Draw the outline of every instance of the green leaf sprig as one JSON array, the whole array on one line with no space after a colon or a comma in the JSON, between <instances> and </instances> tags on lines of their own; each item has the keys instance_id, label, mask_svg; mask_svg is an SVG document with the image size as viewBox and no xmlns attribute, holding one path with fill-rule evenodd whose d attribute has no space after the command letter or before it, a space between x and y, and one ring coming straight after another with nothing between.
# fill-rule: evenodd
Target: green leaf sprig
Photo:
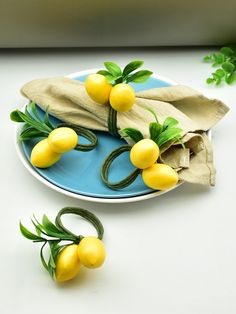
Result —
<instances>
[{"instance_id":1,"label":"green leaf sprig","mask_svg":"<svg viewBox=\"0 0 236 314\"><path fill-rule=\"evenodd\" d=\"M167 117L162 125L158 122L158 118L153 110L148 108L147 110L153 114L155 118L155 122L151 122L149 125L149 129L150 139L151 139L157 144L159 148L161 148L168 144L178 141L180 141L183 146L183 143L181 142L182 134L182 130L183 129L176 127L178 125L178 121L172 117ZM128 137L130 138L136 143L144 138L143 134L138 130L134 128L125 128L121 130L123 137Z\"/></svg>"},{"instance_id":2,"label":"green leaf sprig","mask_svg":"<svg viewBox=\"0 0 236 314\"><path fill-rule=\"evenodd\" d=\"M37 111L35 103L31 102L28 106L25 107L25 111L23 112L19 110L15 110L10 113L10 118L13 122L24 123L23 127L20 133L19 138L20 141L25 141L40 138L47 138L50 133L55 129L59 127L67 127L72 129L79 135L87 139L91 144L78 144L74 149L79 151L83 151L85 152L93 150L97 146L98 140L96 135L91 131L83 127L69 123L62 123L55 126L50 120L48 112L49 108L48 106L43 119L41 119Z\"/></svg>"},{"instance_id":3,"label":"green leaf sprig","mask_svg":"<svg viewBox=\"0 0 236 314\"><path fill-rule=\"evenodd\" d=\"M101 70L96 73L103 75L107 78L109 82L113 83L115 85L121 83L131 83L129 82L138 83L142 83L146 81L146 80L154 73L148 70L143 70L135 71L142 66L144 62L140 60L134 60L126 65L123 70L116 63L112 62L104 62L104 67L105 65L106 70Z\"/></svg>"},{"instance_id":4,"label":"green leaf sprig","mask_svg":"<svg viewBox=\"0 0 236 314\"><path fill-rule=\"evenodd\" d=\"M52 278L55 279L55 274L57 262L58 254L67 246L73 244L79 244L84 237L81 235L77 236L65 227L64 226L61 220L62 215L69 214L74 214L79 216L83 218L93 225L97 232L97 238L102 240L104 232L103 226L100 220L91 212L85 209L76 207L63 207L58 213L55 219L55 224L50 221L46 215L43 215L41 223L34 216L31 220L33 224L35 229L35 233L29 231L20 221L20 230L22 235L26 238L34 242L38 243L42 243L40 251L40 258L43 266L48 272ZM44 249L47 245L49 249L49 257L46 259L44 256Z\"/></svg>"},{"instance_id":5,"label":"green leaf sprig","mask_svg":"<svg viewBox=\"0 0 236 314\"><path fill-rule=\"evenodd\" d=\"M37 112L36 107L34 102L32 102L27 106L25 107L25 111L23 112L17 109L17 110L12 111L10 115L10 119L15 122L25 123L23 129L20 134L19 139L21 141L29 140L34 138L43 137L47 137L51 131L55 129L55 126L50 122L48 114L48 107L47 109L43 120L40 118ZM30 113L28 109L31 109L32 113Z\"/></svg>"},{"instance_id":6,"label":"green leaf sprig","mask_svg":"<svg viewBox=\"0 0 236 314\"><path fill-rule=\"evenodd\" d=\"M211 84L220 85L222 81L224 81L228 84L232 84L236 79L236 47L231 46L233 47L223 47L221 48L219 53L212 53L210 54L205 56L203 60L206 62L212 63L212 67L216 67L217 69L212 73L210 77L206 79L207 84Z\"/></svg>"},{"instance_id":7,"label":"green leaf sprig","mask_svg":"<svg viewBox=\"0 0 236 314\"><path fill-rule=\"evenodd\" d=\"M46 215L44 215L41 224L35 217L31 220L35 228L36 234L30 231L20 223L20 231L24 237L35 242L43 243L40 251L40 255L41 261L45 269L49 272L50 275L54 280L55 276L56 263L57 257L60 252L67 244L59 244L63 241L69 241L69 244L74 243L80 243L81 238L67 232L54 224L50 221ZM44 248L48 244L50 253L47 262L44 256Z\"/></svg>"}]
</instances>

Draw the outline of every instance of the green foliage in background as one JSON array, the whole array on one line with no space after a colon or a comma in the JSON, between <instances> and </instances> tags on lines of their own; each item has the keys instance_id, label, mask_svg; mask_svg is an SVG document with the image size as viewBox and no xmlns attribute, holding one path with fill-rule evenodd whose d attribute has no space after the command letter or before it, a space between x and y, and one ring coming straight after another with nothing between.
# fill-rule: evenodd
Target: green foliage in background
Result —
<instances>
[{"instance_id":1,"label":"green foliage in background","mask_svg":"<svg viewBox=\"0 0 236 314\"><path fill-rule=\"evenodd\" d=\"M206 62L212 63L212 67L213 67L217 68L206 81L208 83L206 84L211 84L220 85L222 81L224 81L228 84L232 84L236 79L236 46L232 46L228 47L222 47L218 53L212 53L206 56L202 59Z\"/></svg>"}]
</instances>

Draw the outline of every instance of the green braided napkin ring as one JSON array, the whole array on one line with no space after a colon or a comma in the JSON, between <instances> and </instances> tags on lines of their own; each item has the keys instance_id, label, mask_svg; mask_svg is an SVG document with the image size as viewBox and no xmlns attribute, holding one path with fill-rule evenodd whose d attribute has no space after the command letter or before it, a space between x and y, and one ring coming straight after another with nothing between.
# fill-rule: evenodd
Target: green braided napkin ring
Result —
<instances>
[{"instance_id":1,"label":"green braided napkin ring","mask_svg":"<svg viewBox=\"0 0 236 314\"><path fill-rule=\"evenodd\" d=\"M76 243L78 244L83 238L82 234L78 236L74 234L64 226L61 220L61 217L66 214L73 214L78 215L82 217L93 225L97 232L97 238L101 240L102 240L104 234L104 230L103 226L101 222L94 214L87 210L81 208L75 207L65 207L59 211L55 219L55 223L57 227L69 234L77 238Z\"/></svg>"},{"instance_id":2,"label":"green braided napkin ring","mask_svg":"<svg viewBox=\"0 0 236 314\"><path fill-rule=\"evenodd\" d=\"M133 183L141 172L141 170L137 168L129 175L125 178L118 182L110 182L108 178L109 173L109 169L114 160L123 153L131 150L132 146L128 145L124 145L119 147L110 153L105 160L101 168L101 177L104 183L110 188L115 190L117 189L121 189L126 187Z\"/></svg>"},{"instance_id":3,"label":"green braided napkin ring","mask_svg":"<svg viewBox=\"0 0 236 314\"><path fill-rule=\"evenodd\" d=\"M36 233L33 233L27 229L20 223L20 231L24 237L35 242L43 243L40 252L41 261L44 267L49 273L51 277L59 282L67 281L75 278L78 274L82 265L88 268L95 268L99 267L103 264L106 255L104 246L101 240L103 239L104 229L102 223L94 214L85 209L74 207L65 207L59 211L55 219L55 223L51 222L45 214L40 222L34 217L32 220ZM76 235L73 233L62 224L61 217L66 214L74 214L80 216L93 225L97 232L97 237L91 236ZM44 256L44 249L47 243L48 244L49 252L49 258L46 260Z\"/></svg>"}]
</instances>

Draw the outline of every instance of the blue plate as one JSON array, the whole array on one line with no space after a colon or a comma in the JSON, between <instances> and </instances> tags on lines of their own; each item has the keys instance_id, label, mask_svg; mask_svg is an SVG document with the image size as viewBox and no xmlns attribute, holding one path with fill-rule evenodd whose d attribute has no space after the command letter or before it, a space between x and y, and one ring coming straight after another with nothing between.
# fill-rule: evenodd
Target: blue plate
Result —
<instances>
[{"instance_id":1,"label":"blue plate","mask_svg":"<svg viewBox=\"0 0 236 314\"><path fill-rule=\"evenodd\" d=\"M108 188L102 181L100 175L100 169L104 160L109 153L116 148L126 143L124 140L113 137L108 133L104 132L95 132L98 138L98 144L97 148L89 152L79 152L74 150L67 153L62 156L61 160L51 167L46 169L41 169L34 167L34 170L45 179L54 185L67 191L86 196L100 198L127 198L147 194L154 191L145 186L140 175L132 185L124 189L115 191ZM112 181L117 181L128 175L133 169L133 167L129 160L129 153L127 152L116 159L110 169L109 178ZM147 89L170 86L171 84L161 79L153 78L153 77L143 84L132 84L136 92ZM29 161L32 149L36 142L34 141L27 141L22 144L23 152ZM84 81L87 75L83 75L73 78L82 81ZM51 116L50 117L51 121L56 124L60 123L61 121ZM41 117L44 117L44 112L39 108L36 109ZM79 143L86 143L85 139L81 137L79 139Z\"/></svg>"}]
</instances>

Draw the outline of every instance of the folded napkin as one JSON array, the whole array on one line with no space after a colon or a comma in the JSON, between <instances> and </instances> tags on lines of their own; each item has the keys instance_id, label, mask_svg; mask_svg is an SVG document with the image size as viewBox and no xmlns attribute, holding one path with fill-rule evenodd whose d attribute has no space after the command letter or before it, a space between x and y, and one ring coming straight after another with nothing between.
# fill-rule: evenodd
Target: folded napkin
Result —
<instances>
[{"instance_id":1,"label":"folded napkin","mask_svg":"<svg viewBox=\"0 0 236 314\"><path fill-rule=\"evenodd\" d=\"M168 87L150 89L136 93L136 100L134 105L130 111L123 113L117 112L117 126L118 130L129 127L135 128L141 131L145 137L149 137L149 123L153 121L154 117L146 108L152 108L155 112L161 124L170 115L179 121L179 126L183 131L183 141L185 144L185 149L176 144L170 146L161 152L161 161L168 164L178 171L179 178L187 182L208 185L215 185L215 171L213 163L213 157L212 146L206 132L210 129L226 114L229 109L226 105L219 100L207 98L200 93L186 86L177 85ZM44 110L49 106L49 113L63 121L83 126L90 129L104 131L108 131L108 126L107 122L108 114L108 106L99 105L88 96L83 83L73 79L61 77L34 80L24 85L21 90L22 94L27 98L35 102Z\"/></svg>"}]
</instances>

